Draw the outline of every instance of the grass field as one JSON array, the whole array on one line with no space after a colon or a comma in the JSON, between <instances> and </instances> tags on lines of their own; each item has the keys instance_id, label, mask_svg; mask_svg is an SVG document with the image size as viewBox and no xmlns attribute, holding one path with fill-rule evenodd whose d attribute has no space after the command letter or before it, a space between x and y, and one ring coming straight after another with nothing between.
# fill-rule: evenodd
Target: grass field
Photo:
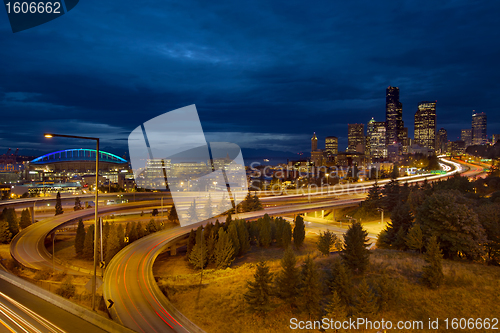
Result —
<instances>
[{"instance_id":1,"label":"grass field","mask_svg":"<svg viewBox=\"0 0 500 333\"><path fill-rule=\"evenodd\" d=\"M500 268L465 262L451 261L443 261L445 283L437 290L428 289L419 282L422 267L425 263L421 255L388 250L373 250L370 260L370 267L365 276L369 282L375 281L383 275L387 276L396 294L393 303L385 313L379 313L373 316L372 320L391 320L394 324L398 321L415 320L422 321L427 329L429 320L440 319L440 330L423 329L423 331L448 332L444 326L444 319L461 318L496 318L500 312ZM292 317L308 321L308 316L292 310L287 306L274 299L274 309L264 318L248 313L243 296L246 290L246 281L252 279L255 271L255 263L261 259L266 250L256 250L244 260L240 259L231 268L224 270L206 269L203 276L203 285L200 289L200 274L193 271L182 257L164 259L161 267L167 267L155 272L160 275L159 284L176 307L185 315L207 332L290 332L290 321ZM328 293L326 286L330 265L337 255L326 258L316 255L316 261L323 277L325 299ZM266 257L272 273L280 270L279 260L283 250L270 248ZM304 260L306 250L297 253L299 257L299 265ZM353 283L358 284L361 278L355 277Z\"/></svg>"}]
</instances>

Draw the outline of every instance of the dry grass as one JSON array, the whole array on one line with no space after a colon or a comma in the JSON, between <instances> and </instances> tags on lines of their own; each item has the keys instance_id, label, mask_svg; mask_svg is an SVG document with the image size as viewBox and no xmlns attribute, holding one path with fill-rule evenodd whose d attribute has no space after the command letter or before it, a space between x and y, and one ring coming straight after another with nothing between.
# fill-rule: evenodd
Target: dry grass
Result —
<instances>
[{"instance_id":1,"label":"dry grass","mask_svg":"<svg viewBox=\"0 0 500 333\"><path fill-rule=\"evenodd\" d=\"M465 262L451 261L443 261L443 268L446 282L437 290L428 289L419 282L422 267L425 263L421 255L388 250L374 250L370 259L370 270L364 275L371 283L385 274L397 293L394 303L387 312L375 314L373 320L383 319L395 322L399 320L421 320L427 325L429 318L441 320L440 330L432 332L445 332L443 319L449 318L496 318L500 312L500 268ZM182 257L168 258L161 264L165 267L176 266L182 259L184 268L182 273L167 276L163 274L159 281L160 286L178 309L199 326L208 332L289 332L290 318L301 318L307 320L307 316L292 311L289 307L274 300L275 309L263 319L247 311L243 297L246 290L246 281L252 279L255 271L255 262L259 261L265 254L271 271L275 273L280 270L279 261L283 250L271 248L267 249L255 249L245 258L240 260L231 268L219 271L211 269L205 270L203 278L203 287L199 288L200 274L192 270ZM318 256L315 260L324 273L323 278L328 277L328 269L335 256L326 258ZM361 277L354 277L354 284L359 283ZM306 253L298 253L301 262ZM174 272L174 267L161 273Z\"/></svg>"}]
</instances>

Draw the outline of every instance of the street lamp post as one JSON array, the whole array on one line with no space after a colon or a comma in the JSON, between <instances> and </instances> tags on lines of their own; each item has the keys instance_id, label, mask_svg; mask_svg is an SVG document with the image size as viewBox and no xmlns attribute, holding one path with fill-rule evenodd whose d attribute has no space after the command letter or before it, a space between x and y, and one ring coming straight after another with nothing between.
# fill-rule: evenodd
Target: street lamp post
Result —
<instances>
[{"instance_id":1,"label":"street lamp post","mask_svg":"<svg viewBox=\"0 0 500 333\"><path fill-rule=\"evenodd\" d=\"M99 161L99 138L79 136L46 133L43 135L47 138L58 137L73 138L91 140L96 140L96 177L95 184L96 188L95 193L95 213L94 236L94 273L92 279L92 310L95 311L96 303L96 292L97 272L98 250L98 233L99 229L98 208L98 183Z\"/></svg>"}]
</instances>

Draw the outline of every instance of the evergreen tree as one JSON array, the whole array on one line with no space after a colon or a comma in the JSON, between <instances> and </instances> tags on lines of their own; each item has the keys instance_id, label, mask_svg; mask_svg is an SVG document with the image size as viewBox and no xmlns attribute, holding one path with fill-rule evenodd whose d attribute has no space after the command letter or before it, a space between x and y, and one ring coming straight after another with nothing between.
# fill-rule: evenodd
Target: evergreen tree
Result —
<instances>
[{"instance_id":1,"label":"evergreen tree","mask_svg":"<svg viewBox=\"0 0 500 333\"><path fill-rule=\"evenodd\" d=\"M232 242L233 247L235 256L239 254L240 252L240 245L238 233L237 225L235 222L231 222L228 229L228 234Z\"/></svg>"},{"instance_id":2,"label":"evergreen tree","mask_svg":"<svg viewBox=\"0 0 500 333\"><path fill-rule=\"evenodd\" d=\"M268 247L271 243L272 241L271 220L268 214L265 214L263 218L262 217L261 222L259 226L259 242L260 246L264 247Z\"/></svg>"},{"instance_id":3,"label":"evergreen tree","mask_svg":"<svg viewBox=\"0 0 500 333\"><path fill-rule=\"evenodd\" d=\"M227 267L232 263L234 255L234 250L232 242L228 234L224 230L223 228L220 228L218 232L218 238L215 245L214 252L214 260L215 264L218 269L223 269Z\"/></svg>"},{"instance_id":4,"label":"evergreen tree","mask_svg":"<svg viewBox=\"0 0 500 333\"><path fill-rule=\"evenodd\" d=\"M0 243L5 243L3 244L10 242L12 235L10 231L9 232L9 227L8 222L1 220L0 221Z\"/></svg>"},{"instance_id":5,"label":"evergreen tree","mask_svg":"<svg viewBox=\"0 0 500 333\"><path fill-rule=\"evenodd\" d=\"M397 179L391 179L390 182L385 185L382 191L383 196L382 203L384 210L388 212L392 212L392 211L398 204L401 200L400 195L399 183Z\"/></svg>"},{"instance_id":6,"label":"evergreen tree","mask_svg":"<svg viewBox=\"0 0 500 333\"><path fill-rule=\"evenodd\" d=\"M419 224L414 224L410 229L407 235L406 240L406 245L409 249L417 251L421 253L423 246L423 237L422 230Z\"/></svg>"},{"instance_id":7,"label":"evergreen tree","mask_svg":"<svg viewBox=\"0 0 500 333\"><path fill-rule=\"evenodd\" d=\"M207 203L205 205L205 214L207 219L212 217L213 215L212 202L210 194L207 201Z\"/></svg>"},{"instance_id":8,"label":"evergreen tree","mask_svg":"<svg viewBox=\"0 0 500 333\"><path fill-rule=\"evenodd\" d=\"M287 248L287 247L291 245L292 241L292 229L290 223L286 222L285 222L283 226L282 239L283 237L283 247Z\"/></svg>"},{"instance_id":9,"label":"evergreen tree","mask_svg":"<svg viewBox=\"0 0 500 333\"><path fill-rule=\"evenodd\" d=\"M193 201L187 212L188 215L191 223L199 222L198 221L198 215L196 201L194 198Z\"/></svg>"},{"instance_id":10,"label":"evergreen tree","mask_svg":"<svg viewBox=\"0 0 500 333\"><path fill-rule=\"evenodd\" d=\"M394 209L391 215L391 220L386 228L387 232L387 240L391 246L392 245L398 249L403 250L406 248L405 240L408 232L413 223L414 218L411 211L409 204L400 202Z\"/></svg>"},{"instance_id":11,"label":"evergreen tree","mask_svg":"<svg viewBox=\"0 0 500 333\"><path fill-rule=\"evenodd\" d=\"M55 214L56 216L62 214L63 214L63 210L61 201L61 197L60 192L57 192L56 201L55 210Z\"/></svg>"},{"instance_id":12,"label":"evergreen tree","mask_svg":"<svg viewBox=\"0 0 500 333\"><path fill-rule=\"evenodd\" d=\"M249 233L246 226L245 220L242 219L237 221L237 227L239 242L240 247L239 251L239 255L242 255L246 253L250 250L251 245L250 244L250 238Z\"/></svg>"},{"instance_id":13,"label":"evergreen tree","mask_svg":"<svg viewBox=\"0 0 500 333\"><path fill-rule=\"evenodd\" d=\"M317 247L320 252L324 255L329 255L332 247L336 243L337 239L337 236L333 233L328 230L325 232L320 232L319 239L317 243Z\"/></svg>"},{"instance_id":14,"label":"evergreen tree","mask_svg":"<svg viewBox=\"0 0 500 333\"><path fill-rule=\"evenodd\" d=\"M23 229L31 225L31 215L28 208L24 210L22 210L21 217L19 224L22 229Z\"/></svg>"},{"instance_id":15,"label":"evergreen tree","mask_svg":"<svg viewBox=\"0 0 500 333\"><path fill-rule=\"evenodd\" d=\"M248 192L243 202L241 203L243 212L248 212L253 211L253 199L250 192Z\"/></svg>"},{"instance_id":16,"label":"evergreen tree","mask_svg":"<svg viewBox=\"0 0 500 333\"><path fill-rule=\"evenodd\" d=\"M11 234L11 237L14 237L19 231L19 225L17 216L14 208L4 208L2 212L2 216L5 221L7 221L7 222L9 226L9 230Z\"/></svg>"},{"instance_id":17,"label":"evergreen tree","mask_svg":"<svg viewBox=\"0 0 500 333\"><path fill-rule=\"evenodd\" d=\"M343 305L347 307L351 305L351 296L352 284L350 276L344 265L341 260L336 260L333 265L332 270L332 279L330 284L330 288L333 292L337 292L341 300Z\"/></svg>"},{"instance_id":18,"label":"evergreen tree","mask_svg":"<svg viewBox=\"0 0 500 333\"><path fill-rule=\"evenodd\" d=\"M325 309L326 310L327 318L333 319L335 321L343 322L347 317L348 313L347 313L345 304L344 303L341 299L338 293L334 289L331 296L330 295L329 301Z\"/></svg>"},{"instance_id":19,"label":"evergreen tree","mask_svg":"<svg viewBox=\"0 0 500 333\"><path fill-rule=\"evenodd\" d=\"M258 211L263 209L262 203L261 202L256 193L255 191L252 200L252 211Z\"/></svg>"},{"instance_id":20,"label":"evergreen tree","mask_svg":"<svg viewBox=\"0 0 500 333\"><path fill-rule=\"evenodd\" d=\"M75 198L74 211L77 211L82 209L82 208L80 200L80 198L78 197Z\"/></svg>"},{"instance_id":21,"label":"evergreen tree","mask_svg":"<svg viewBox=\"0 0 500 333\"><path fill-rule=\"evenodd\" d=\"M321 307L321 301L322 291L321 285L319 279L319 274L315 264L312 258L309 255L302 266L301 275L301 283L299 289L300 300L299 303L301 309L309 315L309 317L319 314Z\"/></svg>"},{"instance_id":22,"label":"evergreen tree","mask_svg":"<svg viewBox=\"0 0 500 333\"><path fill-rule=\"evenodd\" d=\"M429 241L426 247L425 260L428 263L423 268L422 280L424 284L431 288L435 289L439 287L443 282L444 276L442 269L442 258L443 256L438 242L436 237L432 236Z\"/></svg>"},{"instance_id":23,"label":"evergreen tree","mask_svg":"<svg viewBox=\"0 0 500 333\"><path fill-rule=\"evenodd\" d=\"M391 309L393 306L397 296L397 290L391 282L384 273L377 281L376 290L378 307L380 311L384 312Z\"/></svg>"},{"instance_id":24,"label":"evergreen tree","mask_svg":"<svg viewBox=\"0 0 500 333\"><path fill-rule=\"evenodd\" d=\"M249 308L253 312L263 314L272 310L271 299L272 291L271 291L273 275L269 272L269 268L265 262L258 262L256 272L254 275L254 281L248 281L247 284L248 291L244 294L244 298Z\"/></svg>"},{"instance_id":25,"label":"evergreen tree","mask_svg":"<svg viewBox=\"0 0 500 333\"><path fill-rule=\"evenodd\" d=\"M99 234L98 237L98 247L100 244L101 238L103 243L102 245L103 253L103 258L106 258L107 251L108 239L110 232L111 226L109 222L105 222L103 227L102 230L102 239ZM98 235L100 231L101 230L98 230Z\"/></svg>"},{"instance_id":26,"label":"evergreen tree","mask_svg":"<svg viewBox=\"0 0 500 333\"><path fill-rule=\"evenodd\" d=\"M192 228L189 234L187 245L187 256L189 256L196 243L196 237L195 233L193 229Z\"/></svg>"},{"instance_id":27,"label":"evergreen tree","mask_svg":"<svg viewBox=\"0 0 500 333\"><path fill-rule=\"evenodd\" d=\"M128 235L129 239L129 243L131 243L137 240L138 238L137 227L135 222L132 222L130 226L130 229L127 235Z\"/></svg>"},{"instance_id":28,"label":"evergreen tree","mask_svg":"<svg viewBox=\"0 0 500 333\"><path fill-rule=\"evenodd\" d=\"M189 255L188 258L189 262L197 269L201 269L206 266L206 265L208 261L208 255L206 243L204 237L201 237L196 243Z\"/></svg>"},{"instance_id":29,"label":"evergreen tree","mask_svg":"<svg viewBox=\"0 0 500 333\"><path fill-rule=\"evenodd\" d=\"M78 256L82 256L84 250L85 236L86 238L85 228L82 219L79 219L75 240L75 251L77 255Z\"/></svg>"},{"instance_id":30,"label":"evergreen tree","mask_svg":"<svg viewBox=\"0 0 500 333\"><path fill-rule=\"evenodd\" d=\"M355 301L355 311L359 318L372 318L378 311L378 305L375 296L370 287L364 278L358 287L357 293L357 297Z\"/></svg>"},{"instance_id":31,"label":"evergreen tree","mask_svg":"<svg viewBox=\"0 0 500 333\"><path fill-rule=\"evenodd\" d=\"M145 236L145 228L143 227L141 222L139 221L136 225L137 239L139 239Z\"/></svg>"},{"instance_id":32,"label":"evergreen tree","mask_svg":"<svg viewBox=\"0 0 500 333\"><path fill-rule=\"evenodd\" d=\"M175 205L173 203L168 216L168 222L178 224L180 223L179 220Z\"/></svg>"},{"instance_id":33,"label":"evergreen tree","mask_svg":"<svg viewBox=\"0 0 500 333\"><path fill-rule=\"evenodd\" d=\"M119 252L120 248L120 243L118 237L117 228L113 223L109 228L109 233L107 238L106 249L106 253L105 260L106 264L110 264L109 263L114 256Z\"/></svg>"},{"instance_id":34,"label":"evergreen tree","mask_svg":"<svg viewBox=\"0 0 500 333\"><path fill-rule=\"evenodd\" d=\"M376 209L381 207L381 199L382 199L380 187L377 181L375 181L375 182L368 192L368 195L366 199L363 203L363 206L367 211L372 212Z\"/></svg>"},{"instance_id":35,"label":"evergreen tree","mask_svg":"<svg viewBox=\"0 0 500 333\"><path fill-rule=\"evenodd\" d=\"M369 259L370 251L366 248L369 245L367 237L368 233L363 228L360 222L353 222L345 234L343 235L344 239L344 249L342 250L341 257L343 261L353 272L362 273L365 271L369 263Z\"/></svg>"},{"instance_id":36,"label":"evergreen tree","mask_svg":"<svg viewBox=\"0 0 500 333\"><path fill-rule=\"evenodd\" d=\"M259 243L259 226L258 222L254 220L250 222L250 226L249 230L250 236L250 240L254 245L258 245Z\"/></svg>"},{"instance_id":37,"label":"evergreen tree","mask_svg":"<svg viewBox=\"0 0 500 333\"><path fill-rule=\"evenodd\" d=\"M213 231L215 230L212 229L208 238L206 241L207 243L207 253L209 263L214 261L214 257L215 247L217 239L214 232Z\"/></svg>"},{"instance_id":38,"label":"evergreen tree","mask_svg":"<svg viewBox=\"0 0 500 333\"><path fill-rule=\"evenodd\" d=\"M146 226L147 233L150 234L158 231L156 223L154 219L151 219L147 225Z\"/></svg>"},{"instance_id":39,"label":"evergreen tree","mask_svg":"<svg viewBox=\"0 0 500 333\"><path fill-rule=\"evenodd\" d=\"M284 224L287 223L283 218L279 217L275 220L276 235L275 237L277 245L280 247L283 247L283 232Z\"/></svg>"},{"instance_id":40,"label":"evergreen tree","mask_svg":"<svg viewBox=\"0 0 500 333\"><path fill-rule=\"evenodd\" d=\"M282 270L278 274L275 281L276 288L278 297L291 306L294 307L297 305L297 300L299 289L300 278L300 274L299 269L295 267L296 265L296 258L291 245L285 251L281 263Z\"/></svg>"},{"instance_id":41,"label":"evergreen tree","mask_svg":"<svg viewBox=\"0 0 500 333\"><path fill-rule=\"evenodd\" d=\"M83 258L88 259L92 259L94 255L94 231L95 229L93 224L89 226L87 231L85 237L83 252Z\"/></svg>"},{"instance_id":42,"label":"evergreen tree","mask_svg":"<svg viewBox=\"0 0 500 333\"><path fill-rule=\"evenodd\" d=\"M295 225L293 231L293 241L297 249L301 247L303 244L305 237L305 225L303 219L300 215L298 215L295 220Z\"/></svg>"}]
</instances>

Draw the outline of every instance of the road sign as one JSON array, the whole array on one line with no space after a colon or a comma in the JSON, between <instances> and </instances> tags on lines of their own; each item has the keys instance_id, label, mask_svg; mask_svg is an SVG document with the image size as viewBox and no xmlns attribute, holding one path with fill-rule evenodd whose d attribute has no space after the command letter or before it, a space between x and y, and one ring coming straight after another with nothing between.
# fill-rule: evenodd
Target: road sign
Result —
<instances>
[{"instance_id":1,"label":"road sign","mask_svg":"<svg viewBox=\"0 0 500 333\"><path fill-rule=\"evenodd\" d=\"M105 268L105 261L101 261L99 265L101 269L102 268Z\"/></svg>"},{"instance_id":2,"label":"road sign","mask_svg":"<svg viewBox=\"0 0 500 333\"><path fill-rule=\"evenodd\" d=\"M114 302L110 299L108 299L109 304L107 308L110 309L114 304Z\"/></svg>"}]
</instances>

